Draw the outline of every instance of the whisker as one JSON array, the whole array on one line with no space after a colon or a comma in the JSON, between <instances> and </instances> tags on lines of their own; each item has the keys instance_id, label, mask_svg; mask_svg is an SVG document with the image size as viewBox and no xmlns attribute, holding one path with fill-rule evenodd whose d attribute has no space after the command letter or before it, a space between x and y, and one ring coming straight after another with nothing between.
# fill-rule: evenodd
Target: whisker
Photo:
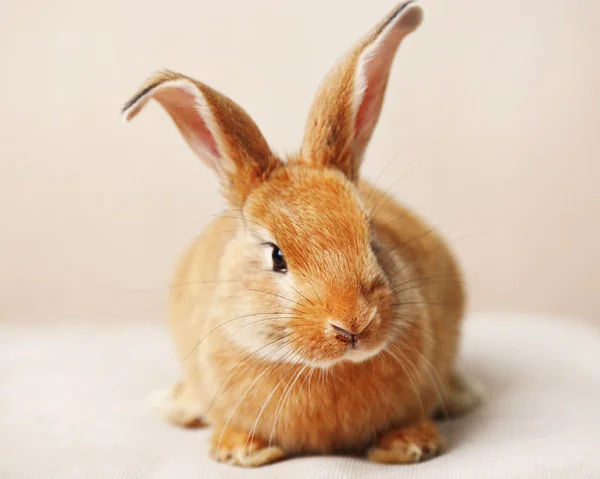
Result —
<instances>
[{"instance_id":1,"label":"whisker","mask_svg":"<svg viewBox=\"0 0 600 479\"><path fill-rule=\"evenodd\" d=\"M437 395L440 402L440 407L444 408L446 415L449 414L446 407L447 399L447 393L444 385L435 367L427 357L419 350L405 341L399 339L405 347L412 349L425 363L425 371L430 377L431 384Z\"/></svg>"},{"instance_id":2,"label":"whisker","mask_svg":"<svg viewBox=\"0 0 600 479\"><path fill-rule=\"evenodd\" d=\"M426 281L408 286L405 286L401 289L395 289L391 292L396 296L396 298L400 304L402 301L399 297L403 294L412 291L421 289L425 289L429 286L442 285L446 284L450 284L449 278L432 281ZM451 282L454 283L461 284L465 285L467 283L463 281L456 280Z\"/></svg>"},{"instance_id":3,"label":"whisker","mask_svg":"<svg viewBox=\"0 0 600 479\"><path fill-rule=\"evenodd\" d=\"M282 277L281 279L291 288L303 298L313 306L315 306L313 302L305 296L287 281Z\"/></svg>"},{"instance_id":4,"label":"whisker","mask_svg":"<svg viewBox=\"0 0 600 479\"><path fill-rule=\"evenodd\" d=\"M195 351L208 336L218 329L234 321L242 319L249 317L264 315L271 315L288 314L292 313L278 312L270 312L268 313L254 313L237 317L219 324L205 335L194 347L184 358L184 361Z\"/></svg>"},{"instance_id":5,"label":"whisker","mask_svg":"<svg viewBox=\"0 0 600 479\"><path fill-rule=\"evenodd\" d=\"M275 412L275 416L269 439L269 447L270 447L273 435L278 421L283 411L287 398L291 393L296 382L298 378L305 370L308 366L306 365L298 369L297 373L291 377L283 391L281 396L276 406Z\"/></svg>"},{"instance_id":6,"label":"whisker","mask_svg":"<svg viewBox=\"0 0 600 479\"><path fill-rule=\"evenodd\" d=\"M207 215L209 216L217 218L221 218L234 219L242 221L245 225L246 222L249 222L258 226L262 228L267 229L264 225L256 221L250 220L249 219L244 217L245 216L229 216L221 214L214 214L212 215Z\"/></svg>"},{"instance_id":7,"label":"whisker","mask_svg":"<svg viewBox=\"0 0 600 479\"><path fill-rule=\"evenodd\" d=\"M271 341L257 349L245 357L232 368L226 376L223 382L222 382L208 408L206 414L210 411L217 397L224 385L227 381L233 372L244 362L252 356L257 353L261 350L283 339L292 335L292 333L289 333L275 340Z\"/></svg>"},{"instance_id":8,"label":"whisker","mask_svg":"<svg viewBox=\"0 0 600 479\"><path fill-rule=\"evenodd\" d=\"M253 441L259 421L267 406L273 396L278 388L288 375L297 365L296 363L292 363L291 367L287 371L273 389L264 402L259 412L249 435L246 441L245 446L246 447L249 441ZM300 356L300 351L297 351L293 358Z\"/></svg>"},{"instance_id":9,"label":"whisker","mask_svg":"<svg viewBox=\"0 0 600 479\"><path fill-rule=\"evenodd\" d=\"M291 357L295 356L296 351L295 350L291 350L285 354L284 355L272 368L270 372L265 378L261 384L257 387L254 393L253 397L255 397L258 391L266 381L270 375L276 371L281 365L287 364L286 361ZM291 340L290 342L298 341L300 339L298 338Z\"/></svg>"},{"instance_id":10,"label":"whisker","mask_svg":"<svg viewBox=\"0 0 600 479\"><path fill-rule=\"evenodd\" d=\"M228 417L225 423L221 432L218 444L217 453L217 458L220 451L221 444L223 437L228 425L239 407L254 385L269 369L267 363L267 367L255 378L246 391L242 396ZM274 350L267 354L267 355L264 359L278 351L293 341L294 340L292 340L285 342Z\"/></svg>"},{"instance_id":11,"label":"whisker","mask_svg":"<svg viewBox=\"0 0 600 479\"><path fill-rule=\"evenodd\" d=\"M399 307L407 305L423 305L438 306L455 307L460 306L460 304L452 303L439 302L429 301L407 301L405 302L397 303L393 303L392 306L395 307Z\"/></svg>"},{"instance_id":12,"label":"whisker","mask_svg":"<svg viewBox=\"0 0 600 479\"><path fill-rule=\"evenodd\" d=\"M323 307L327 307L326 306L323 302L321 298L318 294L314 286L313 282L309 280L309 283L313 291L319 300L319 301Z\"/></svg>"},{"instance_id":13,"label":"whisker","mask_svg":"<svg viewBox=\"0 0 600 479\"><path fill-rule=\"evenodd\" d=\"M376 213L375 209L379 204L383 198L386 198L386 202L392 198L388 194L392 188L393 188L402 180L409 176L412 172L423 164L423 161L421 161L415 165L411 168L410 168L408 172L403 175L391 184L380 196L370 211L369 215L372 219ZM387 203L383 203L384 206Z\"/></svg>"},{"instance_id":14,"label":"whisker","mask_svg":"<svg viewBox=\"0 0 600 479\"><path fill-rule=\"evenodd\" d=\"M165 287L149 289L145 290L140 290L124 288L115 288L121 291L134 294L144 294L162 292L173 290L186 286L189 286L203 284L216 284L223 283L236 282L239 280L202 280L200 281L194 281L176 284Z\"/></svg>"},{"instance_id":15,"label":"whisker","mask_svg":"<svg viewBox=\"0 0 600 479\"><path fill-rule=\"evenodd\" d=\"M251 291L258 292L266 294L269 294L277 297L291 302L298 305L298 306L302 307L304 306L300 303L285 297L269 291L254 289L249 288L248 290ZM303 312L303 314L307 314L305 313Z\"/></svg>"},{"instance_id":16,"label":"whisker","mask_svg":"<svg viewBox=\"0 0 600 479\"><path fill-rule=\"evenodd\" d=\"M408 145L406 145L391 158L386 164L372 185L372 186L364 202L366 206L377 184L381 178L383 174L395 159L408 148Z\"/></svg>"},{"instance_id":17,"label":"whisker","mask_svg":"<svg viewBox=\"0 0 600 479\"><path fill-rule=\"evenodd\" d=\"M398 363L403 368L410 383L413 389L417 400L418 400L422 418L426 417L425 411L420 391L413 379L412 375L406 366L410 366L413 372L419 379L419 370L402 351L398 348L396 344L390 344L390 351L400 356L400 358L396 357L395 358ZM394 357L393 353L391 357ZM402 357L404 360L403 362Z\"/></svg>"},{"instance_id":18,"label":"whisker","mask_svg":"<svg viewBox=\"0 0 600 479\"><path fill-rule=\"evenodd\" d=\"M317 366L315 365L313 365L310 372L309 377L309 382L308 380L309 385L308 387L309 391L308 394L309 398L309 402L311 402L311 393L310 395L311 388L311 384L314 371L315 370Z\"/></svg>"},{"instance_id":19,"label":"whisker","mask_svg":"<svg viewBox=\"0 0 600 479\"><path fill-rule=\"evenodd\" d=\"M412 283L417 283L417 286L424 286L432 284L441 284L445 283L449 279L454 279L458 283L466 284L462 277L462 276L453 274L454 275L437 275L421 277L414 278L403 282L397 285L389 291L393 293L400 291L402 287ZM431 280L440 280L436 282L434 281L429 282Z\"/></svg>"},{"instance_id":20,"label":"whisker","mask_svg":"<svg viewBox=\"0 0 600 479\"><path fill-rule=\"evenodd\" d=\"M291 320L297 318L299 318L293 314L291 312L289 316L279 316L275 318L267 318L250 322L250 323L244 325L229 336L230 338L232 337L243 329L244 329L255 324L267 321L275 321L281 319Z\"/></svg>"},{"instance_id":21,"label":"whisker","mask_svg":"<svg viewBox=\"0 0 600 479\"><path fill-rule=\"evenodd\" d=\"M466 235L456 238L447 240L444 242L440 242L437 247L429 251L429 255L424 257L419 260L415 262L410 263L406 263L392 278L396 277L402 273L408 268L413 268L417 266L430 259L430 255L435 252L442 248L447 247L447 245L454 244L457 242L477 236L489 233L489 231L484 231ZM421 239L425 237L425 235L432 233L434 228L437 228L437 226L427 231L421 238ZM414 238L410 240L411 242L420 238Z\"/></svg>"},{"instance_id":22,"label":"whisker","mask_svg":"<svg viewBox=\"0 0 600 479\"><path fill-rule=\"evenodd\" d=\"M204 219L217 216L217 215L221 215L227 213L233 213L240 212L243 210L234 208L232 209L224 209L217 213L210 213L201 217L203 219Z\"/></svg>"}]
</instances>

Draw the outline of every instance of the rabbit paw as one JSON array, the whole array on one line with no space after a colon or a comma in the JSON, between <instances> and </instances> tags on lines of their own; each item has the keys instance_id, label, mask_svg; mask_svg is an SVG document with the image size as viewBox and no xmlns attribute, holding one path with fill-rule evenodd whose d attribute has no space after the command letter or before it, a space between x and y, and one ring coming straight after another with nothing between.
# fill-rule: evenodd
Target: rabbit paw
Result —
<instances>
[{"instance_id":1,"label":"rabbit paw","mask_svg":"<svg viewBox=\"0 0 600 479\"><path fill-rule=\"evenodd\" d=\"M403 464L414 463L428 459L437 455L443 451L444 447L444 441L435 425L431 422L427 421L415 426L393 429L384 434L377 440L375 445L367 453L368 459L374 462L394 464Z\"/></svg>"},{"instance_id":2,"label":"rabbit paw","mask_svg":"<svg viewBox=\"0 0 600 479\"><path fill-rule=\"evenodd\" d=\"M256 467L268 464L279 460L285 457L284 451L278 447L274 446L270 446L258 438L254 437L249 437L248 433L241 432L228 429L224 432L215 430L211 439L211 454L218 462L225 462L233 465L247 467Z\"/></svg>"},{"instance_id":3,"label":"rabbit paw","mask_svg":"<svg viewBox=\"0 0 600 479\"><path fill-rule=\"evenodd\" d=\"M202 427L206 425L202 417L201 407L193 395L190 388L184 381L169 389L157 391L149 396L147 401L150 407L168 421L181 427L190 428Z\"/></svg>"}]
</instances>

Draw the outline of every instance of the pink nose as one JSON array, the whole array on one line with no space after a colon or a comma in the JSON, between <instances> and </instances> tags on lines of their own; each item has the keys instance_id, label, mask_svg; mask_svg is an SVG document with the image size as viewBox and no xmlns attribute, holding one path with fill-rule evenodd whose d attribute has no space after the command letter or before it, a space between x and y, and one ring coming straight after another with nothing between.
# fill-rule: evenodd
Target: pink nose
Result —
<instances>
[{"instance_id":1,"label":"pink nose","mask_svg":"<svg viewBox=\"0 0 600 479\"><path fill-rule=\"evenodd\" d=\"M340 339L344 341L350 341L353 345L356 341L356 334L354 334L336 325L330 323L331 327L340 335L341 335Z\"/></svg>"}]
</instances>

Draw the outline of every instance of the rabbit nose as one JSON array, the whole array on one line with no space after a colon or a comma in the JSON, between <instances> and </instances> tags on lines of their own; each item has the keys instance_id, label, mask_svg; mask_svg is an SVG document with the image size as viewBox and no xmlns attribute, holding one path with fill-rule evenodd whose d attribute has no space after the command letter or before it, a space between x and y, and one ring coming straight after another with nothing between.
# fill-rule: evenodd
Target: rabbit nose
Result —
<instances>
[{"instance_id":1,"label":"rabbit nose","mask_svg":"<svg viewBox=\"0 0 600 479\"><path fill-rule=\"evenodd\" d=\"M330 325L336 332L344 337L343 341L351 341L352 344L355 344L357 335L350 332L332 323L330 323Z\"/></svg>"}]
</instances>

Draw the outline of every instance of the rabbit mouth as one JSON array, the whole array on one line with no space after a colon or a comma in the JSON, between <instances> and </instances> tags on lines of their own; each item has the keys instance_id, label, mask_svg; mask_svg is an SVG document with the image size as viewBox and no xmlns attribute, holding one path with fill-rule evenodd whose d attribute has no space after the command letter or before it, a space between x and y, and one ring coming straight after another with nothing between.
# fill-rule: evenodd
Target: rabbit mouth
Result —
<instances>
[{"instance_id":1,"label":"rabbit mouth","mask_svg":"<svg viewBox=\"0 0 600 479\"><path fill-rule=\"evenodd\" d=\"M385 350L388 344L389 343L385 340L373 348L371 345L367 346L361 343L357 344L348 344L346 351L340 351L336 357L331 357L303 358L298 361L311 366L323 369L327 369L346 362L350 362L356 364L368 361L377 356Z\"/></svg>"},{"instance_id":2,"label":"rabbit mouth","mask_svg":"<svg viewBox=\"0 0 600 479\"><path fill-rule=\"evenodd\" d=\"M385 343L381 343L378 347L368 349L364 348L359 345L352 345L345 354L342 358L342 360L347 360L354 363L360 363L368 360L378 355L385 347Z\"/></svg>"}]
</instances>

